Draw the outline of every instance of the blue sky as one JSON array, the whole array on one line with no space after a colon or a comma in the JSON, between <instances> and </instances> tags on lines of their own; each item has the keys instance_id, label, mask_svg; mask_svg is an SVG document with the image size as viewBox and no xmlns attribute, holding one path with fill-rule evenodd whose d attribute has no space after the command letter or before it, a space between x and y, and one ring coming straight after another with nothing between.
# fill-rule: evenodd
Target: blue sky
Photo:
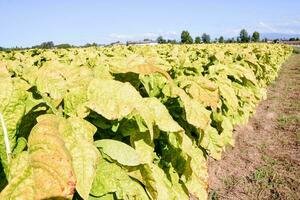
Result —
<instances>
[{"instance_id":1,"label":"blue sky","mask_svg":"<svg viewBox=\"0 0 300 200\"><path fill-rule=\"evenodd\" d=\"M162 0L142 1L144 0L135 1L107 0L109 1L83 0L82 1L72 0L0 0L0 46L6 47L19 46L31 46L46 41L52 41L56 44L61 43L69 43L79 45L92 42L101 43L108 43L119 40L121 41L134 40L149 38L153 39L161 35L167 38L174 39L179 39L181 30L188 30L194 36L200 35L205 32L210 34L213 38L222 35L226 37L230 37L237 36L241 28L245 28L250 32L256 30L263 33L275 33L300 34L300 0L252 0L248 1L234 0L208 0L204 1L188 0L176 1Z\"/></svg>"}]
</instances>

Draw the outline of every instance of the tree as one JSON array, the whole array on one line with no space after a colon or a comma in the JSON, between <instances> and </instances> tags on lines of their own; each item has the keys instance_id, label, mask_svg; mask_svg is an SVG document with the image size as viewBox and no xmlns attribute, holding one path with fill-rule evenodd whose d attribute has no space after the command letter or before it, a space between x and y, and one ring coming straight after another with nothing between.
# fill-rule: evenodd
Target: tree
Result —
<instances>
[{"instance_id":1,"label":"tree","mask_svg":"<svg viewBox=\"0 0 300 200\"><path fill-rule=\"evenodd\" d=\"M193 38L191 37L189 32L187 31L182 31L181 36L181 43L186 44L192 44L193 42Z\"/></svg>"},{"instance_id":2,"label":"tree","mask_svg":"<svg viewBox=\"0 0 300 200\"><path fill-rule=\"evenodd\" d=\"M259 32L255 31L254 33L253 31L252 37L252 41L255 42L259 42L260 40L260 36Z\"/></svg>"},{"instance_id":3,"label":"tree","mask_svg":"<svg viewBox=\"0 0 300 200\"><path fill-rule=\"evenodd\" d=\"M55 46L53 42L51 41L47 42L44 42L39 45L32 46L32 48L48 49L50 49L55 47Z\"/></svg>"},{"instance_id":4,"label":"tree","mask_svg":"<svg viewBox=\"0 0 300 200\"><path fill-rule=\"evenodd\" d=\"M67 44L61 44L54 46L57 48L63 48L61 49L71 48L72 46L71 45L66 43Z\"/></svg>"},{"instance_id":5,"label":"tree","mask_svg":"<svg viewBox=\"0 0 300 200\"><path fill-rule=\"evenodd\" d=\"M176 44L177 42L175 39L171 40L172 39L168 39L167 42L168 43L172 44Z\"/></svg>"},{"instance_id":6,"label":"tree","mask_svg":"<svg viewBox=\"0 0 300 200\"><path fill-rule=\"evenodd\" d=\"M201 43L201 39L198 35L196 38L195 36L195 42L196 44L200 44Z\"/></svg>"},{"instance_id":7,"label":"tree","mask_svg":"<svg viewBox=\"0 0 300 200\"><path fill-rule=\"evenodd\" d=\"M41 46L41 48L45 49L49 49L54 47L54 43L51 41L47 42L43 42L40 46Z\"/></svg>"},{"instance_id":8,"label":"tree","mask_svg":"<svg viewBox=\"0 0 300 200\"><path fill-rule=\"evenodd\" d=\"M234 37L230 38L229 38L224 42L229 43L235 43L236 41ZM237 37L237 39L238 39L238 38Z\"/></svg>"},{"instance_id":9,"label":"tree","mask_svg":"<svg viewBox=\"0 0 300 200\"><path fill-rule=\"evenodd\" d=\"M201 37L203 42L206 43L210 43L210 35L205 33L203 33Z\"/></svg>"},{"instance_id":10,"label":"tree","mask_svg":"<svg viewBox=\"0 0 300 200\"><path fill-rule=\"evenodd\" d=\"M94 42L95 43L87 43L82 47L94 47L98 46L98 44Z\"/></svg>"},{"instance_id":11,"label":"tree","mask_svg":"<svg viewBox=\"0 0 300 200\"><path fill-rule=\"evenodd\" d=\"M166 41L162 36L159 36L156 40L159 44L163 44L167 42Z\"/></svg>"},{"instance_id":12,"label":"tree","mask_svg":"<svg viewBox=\"0 0 300 200\"><path fill-rule=\"evenodd\" d=\"M39 45L32 46L32 48L36 48L47 49L54 48L55 44L54 46L54 43L51 41L47 42L44 42Z\"/></svg>"},{"instance_id":13,"label":"tree","mask_svg":"<svg viewBox=\"0 0 300 200\"><path fill-rule=\"evenodd\" d=\"M219 43L224 43L224 37L222 36L220 36L218 40Z\"/></svg>"},{"instance_id":14,"label":"tree","mask_svg":"<svg viewBox=\"0 0 300 200\"><path fill-rule=\"evenodd\" d=\"M250 38L247 31L244 29L243 28L240 32L240 36L239 37L240 41L245 43L250 41Z\"/></svg>"},{"instance_id":15,"label":"tree","mask_svg":"<svg viewBox=\"0 0 300 200\"><path fill-rule=\"evenodd\" d=\"M291 41L299 41L299 38L297 37L293 38L288 39Z\"/></svg>"}]
</instances>

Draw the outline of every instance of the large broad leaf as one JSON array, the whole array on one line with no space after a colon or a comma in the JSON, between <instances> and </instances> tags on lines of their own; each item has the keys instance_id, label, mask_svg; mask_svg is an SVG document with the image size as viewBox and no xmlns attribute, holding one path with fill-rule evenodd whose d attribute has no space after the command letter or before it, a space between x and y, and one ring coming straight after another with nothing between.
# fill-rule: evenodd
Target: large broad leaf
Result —
<instances>
[{"instance_id":1,"label":"large broad leaf","mask_svg":"<svg viewBox=\"0 0 300 200\"><path fill-rule=\"evenodd\" d=\"M28 144L28 156L18 160L17 162L22 162L18 164L13 163L11 168L14 169L11 173L11 180L8 185L1 194L2 199L33 199L62 198L71 198L75 190L76 180L72 166L72 159L59 132L59 124L57 121L46 118L46 120L43 119L39 120L38 124L34 127L29 137ZM25 193L20 193L21 190L30 191Z\"/></svg>"},{"instance_id":2,"label":"large broad leaf","mask_svg":"<svg viewBox=\"0 0 300 200\"><path fill-rule=\"evenodd\" d=\"M207 191L208 187L207 181L208 179L207 162L201 150L193 144L190 138L184 134L180 133L171 133L166 135L166 139L165 144L167 143L162 154L162 159L166 161L171 163L178 174L180 178L181 182L187 189L190 196L200 200L206 200L208 195Z\"/></svg>"},{"instance_id":3,"label":"large broad leaf","mask_svg":"<svg viewBox=\"0 0 300 200\"><path fill-rule=\"evenodd\" d=\"M72 164L72 160L70 154L67 149L64 141L59 130L59 122L48 118L38 120L38 124L34 127L29 137L28 144L29 148L29 152L30 164L33 169L33 173L34 177L35 187L41 190L36 192L36 198L39 199L54 197L64 197L68 198L72 196L74 192L76 183L76 178L73 169Z\"/></svg>"},{"instance_id":4,"label":"large broad leaf","mask_svg":"<svg viewBox=\"0 0 300 200\"><path fill-rule=\"evenodd\" d=\"M34 83L37 87L38 91L42 93L50 94L49 95L50 97L56 100L62 99L67 90L67 82L66 80L68 71L67 66L62 64L58 62L47 62L37 71L39 72L34 72L35 78L36 78Z\"/></svg>"},{"instance_id":5,"label":"large broad leaf","mask_svg":"<svg viewBox=\"0 0 300 200\"><path fill-rule=\"evenodd\" d=\"M176 81L179 81L179 86L185 90L192 98L198 101L205 106L209 106L213 109L215 109L219 106L220 98L218 89L217 85L208 79L204 77L200 76L189 77L183 76L185 77L181 77Z\"/></svg>"},{"instance_id":6,"label":"large broad leaf","mask_svg":"<svg viewBox=\"0 0 300 200\"><path fill-rule=\"evenodd\" d=\"M162 199L160 200L167 199L188 199L188 196L179 182L179 178L175 171L170 171L168 175L165 171L153 163L155 158L157 158L154 152L154 147L148 144L149 142L149 138L142 134L135 134L131 136L131 142L139 155L142 159L143 164L139 167L137 171L130 172L130 175L144 184L147 191L153 199ZM171 176L171 180L168 179L167 175Z\"/></svg>"},{"instance_id":7,"label":"large broad leaf","mask_svg":"<svg viewBox=\"0 0 300 200\"><path fill-rule=\"evenodd\" d=\"M137 152L130 146L122 142L114 140L106 139L102 139L104 140L99 140L95 142L95 145L99 148L106 154L110 157L118 162L123 165L130 166L136 166L140 164L141 163L140 158Z\"/></svg>"},{"instance_id":8,"label":"large broad leaf","mask_svg":"<svg viewBox=\"0 0 300 200\"><path fill-rule=\"evenodd\" d=\"M13 150L16 144L18 126L20 125L21 120L25 113L26 104L25 104L28 93L24 90L22 85L18 81L14 81L10 76L6 69L0 66L0 113L2 114L7 131L10 145L11 151ZM1 161L5 172L7 176L9 173L8 163L6 151L2 126L0 126L0 153Z\"/></svg>"},{"instance_id":9,"label":"large broad leaf","mask_svg":"<svg viewBox=\"0 0 300 200\"><path fill-rule=\"evenodd\" d=\"M147 63L143 64L137 65L130 67L119 67L111 68L112 72L115 73L126 73L130 72L145 75L149 75L155 73L159 73L161 74L170 81L172 81L172 79L169 74L165 71L159 68L154 66L154 65Z\"/></svg>"},{"instance_id":10,"label":"large broad leaf","mask_svg":"<svg viewBox=\"0 0 300 200\"><path fill-rule=\"evenodd\" d=\"M147 105L153 113L154 117L155 123L159 128L161 130L167 132L176 132L181 131L183 130L173 118L172 118L167 109L158 99L154 98L145 98L144 101L145 101L145 105Z\"/></svg>"},{"instance_id":11,"label":"large broad leaf","mask_svg":"<svg viewBox=\"0 0 300 200\"><path fill-rule=\"evenodd\" d=\"M203 104L192 98L188 95L186 93L184 90L174 85L169 85L165 87L163 91L166 96L174 98L179 97L182 102L183 106L185 112L183 118L190 124L199 129L204 130L210 123L211 122L210 115L211 112L205 108Z\"/></svg>"},{"instance_id":12,"label":"large broad leaf","mask_svg":"<svg viewBox=\"0 0 300 200\"><path fill-rule=\"evenodd\" d=\"M79 87L87 85L93 77L93 72L87 67L82 66L80 67L59 62L56 60L51 61L47 61L36 71L31 72L34 81L31 82L32 85L35 85L40 93L49 95L51 99L55 100L59 102L63 99L69 88L74 87Z\"/></svg>"},{"instance_id":13,"label":"large broad leaf","mask_svg":"<svg viewBox=\"0 0 300 200\"><path fill-rule=\"evenodd\" d=\"M210 111L206 110L203 104L189 97L184 91L177 88L175 91L182 101L184 106L186 116L185 116L188 123L194 126L203 130L209 125L211 121L210 116Z\"/></svg>"},{"instance_id":14,"label":"large broad leaf","mask_svg":"<svg viewBox=\"0 0 300 200\"><path fill-rule=\"evenodd\" d=\"M36 196L36 192L34 188L35 184L33 176L33 170L31 166L30 165L30 160L28 152L22 152L22 153L18 155L12 160L11 169L10 173L11 179L8 186L0 193L0 199L23 199L34 200ZM38 192L39 188L37 191Z\"/></svg>"},{"instance_id":15,"label":"large broad leaf","mask_svg":"<svg viewBox=\"0 0 300 200\"><path fill-rule=\"evenodd\" d=\"M88 88L87 95L88 98L87 107L101 115L107 119L112 120L121 119L126 116L130 114L136 115L142 118L147 127L149 131L151 136L153 137L153 125L154 121L152 112L147 106L143 100L143 99L136 89L128 83L123 83L118 81L112 80L102 80L94 79L90 84Z\"/></svg>"},{"instance_id":16,"label":"large broad leaf","mask_svg":"<svg viewBox=\"0 0 300 200\"><path fill-rule=\"evenodd\" d=\"M149 135L142 133L136 132L130 135L130 141L133 148L134 146L134 148L136 152L139 156L141 161L141 163L152 163L155 157L154 149L154 145Z\"/></svg>"},{"instance_id":17,"label":"large broad leaf","mask_svg":"<svg viewBox=\"0 0 300 200\"><path fill-rule=\"evenodd\" d=\"M140 181L145 185L146 189L153 199L161 200L168 199L172 200L183 199L188 199L188 196L183 189L183 188L178 185L178 183L172 183L167 177L165 173L161 168L156 165L152 163L148 163L148 164L143 165L140 170L141 175L141 179Z\"/></svg>"},{"instance_id":18,"label":"large broad leaf","mask_svg":"<svg viewBox=\"0 0 300 200\"><path fill-rule=\"evenodd\" d=\"M96 173L96 166L100 155L98 149L94 146L93 141L93 136L96 130L95 127L86 121L79 118L72 117L67 120L71 124L72 130L72 135L73 139L69 140L66 140L66 145L69 150L72 157L72 163L76 177L77 181L76 188L77 191L83 199L87 199L91 188L92 187L92 183Z\"/></svg>"},{"instance_id":19,"label":"large broad leaf","mask_svg":"<svg viewBox=\"0 0 300 200\"><path fill-rule=\"evenodd\" d=\"M86 94L87 87L72 87L74 88L70 88L68 92L66 94L64 100L64 112L70 116L76 116L84 118L85 117L89 114L89 110L85 107L85 103L87 102L87 92Z\"/></svg>"},{"instance_id":20,"label":"large broad leaf","mask_svg":"<svg viewBox=\"0 0 300 200\"><path fill-rule=\"evenodd\" d=\"M87 106L91 109L102 115L104 117L111 120L119 119L127 115L132 112L136 104L138 104L142 101L142 97L140 95L135 89L135 88L128 83L124 83L112 80L102 80L94 79L89 85L87 93L88 101Z\"/></svg>"},{"instance_id":21,"label":"large broad leaf","mask_svg":"<svg viewBox=\"0 0 300 200\"><path fill-rule=\"evenodd\" d=\"M145 191L141 185L136 181L130 178L127 174L126 170L122 168L115 163L112 163L103 158L101 158L98 163L96 175L93 183L91 191L91 195L95 197L102 197L109 194L115 193L118 199L135 199L144 200L149 199Z\"/></svg>"},{"instance_id":22,"label":"large broad leaf","mask_svg":"<svg viewBox=\"0 0 300 200\"><path fill-rule=\"evenodd\" d=\"M72 160L72 164L76 178L76 189L82 198L87 199L89 194L96 171L96 167L99 157L99 152L97 148L93 144L93 136L96 130L94 126L88 122L82 119L75 117L71 117L66 120L64 118L58 117L54 115L44 115L38 118L39 121L55 121L58 125L59 132L64 142L66 147L70 153Z\"/></svg>"},{"instance_id":23,"label":"large broad leaf","mask_svg":"<svg viewBox=\"0 0 300 200\"><path fill-rule=\"evenodd\" d=\"M202 147L207 151L209 155L216 159L221 159L221 155L224 145L224 141L223 143L221 135L219 135L217 130L214 128L210 126L205 130L202 138L200 143L201 147Z\"/></svg>"},{"instance_id":24,"label":"large broad leaf","mask_svg":"<svg viewBox=\"0 0 300 200\"><path fill-rule=\"evenodd\" d=\"M223 83L220 83L219 86L221 96L226 100L226 104L228 108L229 108L233 111L235 111L237 110L239 106L237 97L235 93L234 89L227 85Z\"/></svg>"},{"instance_id":25,"label":"large broad leaf","mask_svg":"<svg viewBox=\"0 0 300 200\"><path fill-rule=\"evenodd\" d=\"M146 75L140 75L139 78L140 81L143 85L147 93L150 97L155 97L161 95L163 87L168 83L168 79L164 77L163 76L163 75L155 73L156 74Z\"/></svg>"}]
</instances>

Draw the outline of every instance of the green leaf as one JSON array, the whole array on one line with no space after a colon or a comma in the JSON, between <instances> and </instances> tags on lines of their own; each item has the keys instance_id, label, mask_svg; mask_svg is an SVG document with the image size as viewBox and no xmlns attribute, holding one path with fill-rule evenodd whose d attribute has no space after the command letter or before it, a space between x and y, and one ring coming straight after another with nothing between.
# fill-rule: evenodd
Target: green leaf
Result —
<instances>
[{"instance_id":1,"label":"green leaf","mask_svg":"<svg viewBox=\"0 0 300 200\"><path fill-rule=\"evenodd\" d=\"M27 140L23 137L19 137L17 140L17 144L13 151L13 154L17 154L20 153L26 148L27 144Z\"/></svg>"},{"instance_id":2,"label":"green leaf","mask_svg":"<svg viewBox=\"0 0 300 200\"><path fill-rule=\"evenodd\" d=\"M226 100L226 104L232 111L236 111L239 106L237 97L236 96L234 89L229 86L225 84L220 83L222 84L219 85L220 91L220 93L222 97Z\"/></svg>"},{"instance_id":3,"label":"green leaf","mask_svg":"<svg viewBox=\"0 0 300 200\"><path fill-rule=\"evenodd\" d=\"M159 128L161 130L167 132L176 132L181 131L183 130L173 118L172 118L167 109L158 99L154 98L145 98L144 101L145 101L145 105L147 105L153 113L154 115L155 123Z\"/></svg>"},{"instance_id":4,"label":"green leaf","mask_svg":"<svg viewBox=\"0 0 300 200\"><path fill-rule=\"evenodd\" d=\"M6 188L0 194L1 199L44 199L56 197L67 198L71 198L74 192L76 181L71 162L72 161L71 157L59 132L59 124L57 120L48 117L38 119L38 123L32 130L28 140L28 152L24 152L17 156L17 161L13 161L12 163L10 176L11 178Z\"/></svg>"},{"instance_id":5,"label":"green leaf","mask_svg":"<svg viewBox=\"0 0 300 200\"><path fill-rule=\"evenodd\" d=\"M95 145L99 148L106 154L110 157L115 160L119 163L123 165L130 166L136 166L142 163L139 156L135 150L130 146L122 142L114 140L108 139L102 139L104 140L99 140L95 141Z\"/></svg>"},{"instance_id":6,"label":"green leaf","mask_svg":"<svg viewBox=\"0 0 300 200\"><path fill-rule=\"evenodd\" d=\"M86 121L79 118L74 118L70 117L72 118L68 118L68 122L71 124L72 130L72 135L74 139L68 145L68 141L66 138L66 145L69 150L72 157L72 163L73 167L76 177L77 182L76 185L76 189L77 191L83 199L88 199L89 193L92 186L92 183L96 173L96 166L100 155L98 149L94 146L93 141L93 135L96 131L95 127Z\"/></svg>"},{"instance_id":7,"label":"green leaf","mask_svg":"<svg viewBox=\"0 0 300 200\"><path fill-rule=\"evenodd\" d=\"M107 119L112 120L121 119L125 117L130 114L139 115L142 119L148 129L150 134L153 139L153 122L154 124L153 114L149 108L146 105L143 99L135 88L128 83L123 83L118 81L112 80L102 80L94 79L90 84L88 88L88 98L87 107L101 115ZM137 125L142 125L141 123ZM142 128L144 126L139 126Z\"/></svg>"},{"instance_id":8,"label":"green leaf","mask_svg":"<svg viewBox=\"0 0 300 200\"><path fill-rule=\"evenodd\" d=\"M26 107L25 103L28 93L20 88L20 84L14 85L13 81L5 68L0 67L0 113L2 114L7 131L11 150L15 148L17 137L17 130L20 124L22 118L25 113L25 109ZM4 142L4 137L3 133L2 126L0 126L0 154L2 165L4 168L5 174L8 175L9 171L8 165L9 165Z\"/></svg>"},{"instance_id":9,"label":"green leaf","mask_svg":"<svg viewBox=\"0 0 300 200\"><path fill-rule=\"evenodd\" d=\"M0 199L23 199L34 200L36 196L36 192L34 188L35 184L33 176L33 170L30 166L30 160L28 152L24 152L20 154L16 156L16 158L12 160L11 171L10 173L11 179L8 184L0 194ZM37 192L39 192L39 189L37 189Z\"/></svg>"},{"instance_id":10,"label":"green leaf","mask_svg":"<svg viewBox=\"0 0 300 200\"><path fill-rule=\"evenodd\" d=\"M142 177L142 181L146 188L146 189L153 199L161 200L168 199L172 200L183 199L188 199L188 197L182 189L177 187L175 191L175 188L167 177L163 170L154 164L153 163L149 163L144 165L140 169Z\"/></svg>"},{"instance_id":11,"label":"green leaf","mask_svg":"<svg viewBox=\"0 0 300 200\"><path fill-rule=\"evenodd\" d=\"M209 125L211 121L210 116L210 111L206 110L204 106L204 105L193 99L188 96L184 91L179 89L180 88L175 89L175 91L182 101L184 106L186 118L187 122L192 125L203 130Z\"/></svg>"},{"instance_id":12,"label":"green leaf","mask_svg":"<svg viewBox=\"0 0 300 200\"><path fill-rule=\"evenodd\" d=\"M204 132L203 136L200 143L201 147L205 148L208 152L208 154L214 158L215 159L220 160L221 158L221 154L224 146L223 143L222 138L218 133L218 132L215 128L211 127L208 127Z\"/></svg>"},{"instance_id":13,"label":"green leaf","mask_svg":"<svg viewBox=\"0 0 300 200\"><path fill-rule=\"evenodd\" d=\"M85 117L89 114L89 110L85 107L85 103L87 102L87 92L86 94L87 87L71 87L65 96L64 101L64 110L67 115L75 117L76 116L84 118Z\"/></svg>"},{"instance_id":14,"label":"green leaf","mask_svg":"<svg viewBox=\"0 0 300 200\"><path fill-rule=\"evenodd\" d=\"M200 76L187 76L189 77L184 76L178 78L179 84L179 86L185 90L187 94L189 94L192 98L196 100L202 104L206 107L209 106L213 109L217 109L219 107L220 99L219 93L217 85L208 79L204 77Z\"/></svg>"},{"instance_id":15,"label":"green leaf","mask_svg":"<svg viewBox=\"0 0 300 200\"><path fill-rule=\"evenodd\" d=\"M35 187L40 189L36 193L36 198L40 199L54 197L53 196L70 198L73 194L75 189L76 181L72 165L72 159L67 149L64 141L59 129L59 120L53 119L55 118L42 118L38 119L38 123L32 130L28 140L29 152L30 164L33 169Z\"/></svg>"},{"instance_id":16,"label":"green leaf","mask_svg":"<svg viewBox=\"0 0 300 200\"><path fill-rule=\"evenodd\" d=\"M149 199L145 191L141 185L136 181L130 178L127 174L126 170L122 168L115 163L109 162L103 158L101 158L98 163L96 175L92 187L90 194L97 198L105 196L112 193L115 193L118 199L137 199L144 200Z\"/></svg>"},{"instance_id":17,"label":"green leaf","mask_svg":"<svg viewBox=\"0 0 300 200\"><path fill-rule=\"evenodd\" d=\"M85 199L88 199L89 194L96 171L96 167L99 157L99 153L98 149L94 146L93 141L93 135L97 129L93 125L86 121L82 119L75 117L71 117L66 120L66 119L52 115L44 115L40 117L39 116L38 121L54 121L57 123L60 135L65 143L65 145L71 156L73 169L76 176L76 189L80 196Z\"/></svg>"},{"instance_id":18,"label":"green leaf","mask_svg":"<svg viewBox=\"0 0 300 200\"><path fill-rule=\"evenodd\" d=\"M135 89L134 87L127 83L124 83L113 80L103 80L93 79L89 85L87 93L88 100L87 107L88 107L104 117L110 120L120 119L132 112L136 104L138 104L142 101L142 97L140 95Z\"/></svg>"}]
</instances>

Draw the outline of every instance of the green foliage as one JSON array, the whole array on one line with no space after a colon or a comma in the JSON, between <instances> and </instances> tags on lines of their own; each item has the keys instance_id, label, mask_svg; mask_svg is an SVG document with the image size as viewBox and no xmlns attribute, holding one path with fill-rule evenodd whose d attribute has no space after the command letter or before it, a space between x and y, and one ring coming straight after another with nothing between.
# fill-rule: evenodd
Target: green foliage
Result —
<instances>
[{"instance_id":1,"label":"green foliage","mask_svg":"<svg viewBox=\"0 0 300 200\"><path fill-rule=\"evenodd\" d=\"M198 35L196 38L195 36L195 44L200 44L201 43L201 39Z\"/></svg>"},{"instance_id":2,"label":"green foliage","mask_svg":"<svg viewBox=\"0 0 300 200\"><path fill-rule=\"evenodd\" d=\"M210 43L210 39L211 41L210 36L211 35L204 33L203 33L201 37L204 44L205 43Z\"/></svg>"},{"instance_id":3,"label":"green foliage","mask_svg":"<svg viewBox=\"0 0 300 200\"><path fill-rule=\"evenodd\" d=\"M222 36L220 36L218 40L218 43L224 43L224 37Z\"/></svg>"},{"instance_id":4,"label":"green foliage","mask_svg":"<svg viewBox=\"0 0 300 200\"><path fill-rule=\"evenodd\" d=\"M162 36L159 36L156 40L159 44L163 44L167 42L166 41Z\"/></svg>"},{"instance_id":5,"label":"green foliage","mask_svg":"<svg viewBox=\"0 0 300 200\"><path fill-rule=\"evenodd\" d=\"M250 42L250 36L249 36L247 31L244 29L243 28L240 32L239 38L240 42L244 43L249 42Z\"/></svg>"},{"instance_id":6,"label":"green foliage","mask_svg":"<svg viewBox=\"0 0 300 200\"><path fill-rule=\"evenodd\" d=\"M300 39L300 38L296 37L297 38L289 38L289 41L299 41ZM1 48L0 47L0 49L1 49Z\"/></svg>"},{"instance_id":7,"label":"green foliage","mask_svg":"<svg viewBox=\"0 0 300 200\"><path fill-rule=\"evenodd\" d=\"M255 31L256 32L253 32L251 40L254 42L259 42L260 40L260 36L259 32Z\"/></svg>"},{"instance_id":8,"label":"green foliage","mask_svg":"<svg viewBox=\"0 0 300 200\"><path fill-rule=\"evenodd\" d=\"M44 42L39 45L33 46L32 48L48 49L54 48L55 45L53 45L55 44L51 41L47 42Z\"/></svg>"},{"instance_id":9,"label":"green foliage","mask_svg":"<svg viewBox=\"0 0 300 200\"><path fill-rule=\"evenodd\" d=\"M167 43L172 44L177 44L177 41L175 39L171 40L173 39L169 39L168 38Z\"/></svg>"},{"instance_id":10,"label":"green foliage","mask_svg":"<svg viewBox=\"0 0 300 200\"><path fill-rule=\"evenodd\" d=\"M182 30L181 37L181 43L184 44L192 44L193 43L193 39L188 31L184 30L183 32Z\"/></svg>"},{"instance_id":11,"label":"green foliage","mask_svg":"<svg viewBox=\"0 0 300 200\"><path fill-rule=\"evenodd\" d=\"M175 199L187 200L191 197L202 200L207 199L208 178L207 165L207 157L220 159L223 150L228 146L234 146L233 129L236 125L247 122L260 100L265 98L266 92L265 88L276 78L281 65L292 52L291 46L278 45L262 44L210 44L192 45L120 46L61 49L35 49L20 51L0 52L0 112L3 116L11 150L10 154L4 140L4 127L0 127L0 186L1 190L0 199L49 199L53 198L70 199Z\"/></svg>"},{"instance_id":12,"label":"green foliage","mask_svg":"<svg viewBox=\"0 0 300 200\"><path fill-rule=\"evenodd\" d=\"M84 47L95 47L99 45L96 43L88 43L83 46Z\"/></svg>"},{"instance_id":13,"label":"green foliage","mask_svg":"<svg viewBox=\"0 0 300 200\"><path fill-rule=\"evenodd\" d=\"M73 47L72 46L72 45L65 43L66 44L61 44L55 45L56 48L60 48L65 49Z\"/></svg>"}]
</instances>

